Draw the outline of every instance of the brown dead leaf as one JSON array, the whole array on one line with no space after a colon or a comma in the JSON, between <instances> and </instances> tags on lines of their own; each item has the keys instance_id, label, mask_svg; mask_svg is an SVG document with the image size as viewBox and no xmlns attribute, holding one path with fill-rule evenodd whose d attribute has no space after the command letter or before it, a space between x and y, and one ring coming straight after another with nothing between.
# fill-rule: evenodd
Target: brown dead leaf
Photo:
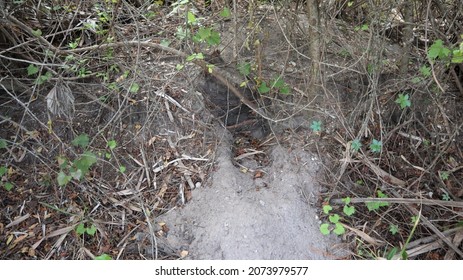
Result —
<instances>
[{"instance_id":1,"label":"brown dead leaf","mask_svg":"<svg viewBox=\"0 0 463 280\"><path fill-rule=\"evenodd\" d=\"M28 252L28 256L33 257L37 256L36 255L36 253L35 249L31 247L32 248L29 248Z\"/></svg>"},{"instance_id":2,"label":"brown dead leaf","mask_svg":"<svg viewBox=\"0 0 463 280\"><path fill-rule=\"evenodd\" d=\"M265 175L264 174L262 171L258 170L259 171L256 171L254 175L254 179L261 178Z\"/></svg>"}]
</instances>

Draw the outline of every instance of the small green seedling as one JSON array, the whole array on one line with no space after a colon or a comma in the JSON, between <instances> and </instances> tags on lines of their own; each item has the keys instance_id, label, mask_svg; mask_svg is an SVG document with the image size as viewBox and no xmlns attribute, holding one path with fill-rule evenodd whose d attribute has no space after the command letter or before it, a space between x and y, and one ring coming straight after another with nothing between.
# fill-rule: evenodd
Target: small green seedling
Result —
<instances>
[{"instance_id":1,"label":"small green seedling","mask_svg":"<svg viewBox=\"0 0 463 280\"><path fill-rule=\"evenodd\" d=\"M369 211L373 211L377 210L381 207L385 207L390 205L389 204L388 202L366 202L366 205ZM388 198L388 196L379 190L377 192L377 197L380 198Z\"/></svg>"},{"instance_id":2,"label":"small green seedling","mask_svg":"<svg viewBox=\"0 0 463 280\"><path fill-rule=\"evenodd\" d=\"M359 139L354 139L351 144L351 149L356 152L358 152L362 146L362 145Z\"/></svg>"},{"instance_id":3,"label":"small green seedling","mask_svg":"<svg viewBox=\"0 0 463 280\"><path fill-rule=\"evenodd\" d=\"M398 225L392 224L392 222L389 226L389 233L390 231L392 235L394 235L398 233L399 229Z\"/></svg>"},{"instance_id":4,"label":"small green seedling","mask_svg":"<svg viewBox=\"0 0 463 280\"><path fill-rule=\"evenodd\" d=\"M409 99L409 95L407 94L399 94L398 98L395 101L395 103L399 104L399 105L402 110L406 108L411 106L411 101Z\"/></svg>"},{"instance_id":5,"label":"small green seedling","mask_svg":"<svg viewBox=\"0 0 463 280\"><path fill-rule=\"evenodd\" d=\"M269 87L265 81L263 81L259 84L261 85L257 88L259 93L262 94L268 93L269 92L271 88Z\"/></svg>"},{"instance_id":6,"label":"small green seedling","mask_svg":"<svg viewBox=\"0 0 463 280\"><path fill-rule=\"evenodd\" d=\"M320 232L324 235L329 235L331 231L337 235L341 235L345 233L345 229L344 227L340 221L341 217L337 214L332 214L328 216L329 223L324 223L320 225ZM333 208L329 205L324 205L323 208L323 212L328 215ZM352 208L350 208L346 211L351 215L354 214L350 212L352 212ZM350 199L346 198L345 202L348 201L350 202ZM348 204L346 203L345 207Z\"/></svg>"},{"instance_id":7,"label":"small green seedling","mask_svg":"<svg viewBox=\"0 0 463 280\"><path fill-rule=\"evenodd\" d=\"M95 260L112 260L112 257L110 255L106 254L101 254L103 255L97 256L93 259Z\"/></svg>"},{"instance_id":8,"label":"small green seedling","mask_svg":"<svg viewBox=\"0 0 463 280\"><path fill-rule=\"evenodd\" d=\"M89 137L88 135L84 133L85 134L81 134L78 136L71 142L73 146L80 147L85 149L88 145L90 141Z\"/></svg>"},{"instance_id":9,"label":"small green seedling","mask_svg":"<svg viewBox=\"0 0 463 280\"><path fill-rule=\"evenodd\" d=\"M443 181L444 179L444 181L449 179L449 174L450 176L449 172L445 171L439 171L439 176Z\"/></svg>"},{"instance_id":10,"label":"small green seedling","mask_svg":"<svg viewBox=\"0 0 463 280\"><path fill-rule=\"evenodd\" d=\"M342 200L345 204L343 208L343 211L345 215L349 216L349 217L355 213L355 206L350 206L349 204L351 200L350 197L345 197L347 198L343 198Z\"/></svg>"},{"instance_id":11,"label":"small green seedling","mask_svg":"<svg viewBox=\"0 0 463 280\"><path fill-rule=\"evenodd\" d=\"M8 170L7 166L0 166L0 186L3 185L3 188L7 191L11 191L13 189L14 185L10 182L9 181L3 182L3 180L1 180L1 176L2 178L6 173L8 176Z\"/></svg>"},{"instance_id":12,"label":"small green seedling","mask_svg":"<svg viewBox=\"0 0 463 280\"><path fill-rule=\"evenodd\" d=\"M370 150L373 152L377 152L375 153L381 152L382 146L382 141L379 141L375 139L373 139L372 143L370 145Z\"/></svg>"},{"instance_id":13,"label":"small green seedling","mask_svg":"<svg viewBox=\"0 0 463 280\"><path fill-rule=\"evenodd\" d=\"M321 121L312 121L312 123L310 127L313 131L314 132L318 133L321 132L322 128L322 124Z\"/></svg>"},{"instance_id":14,"label":"small green seedling","mask_svg":"<svg viewBox=\"0 0 463 280\"><path fill-rule=\"evenodd\" d=\"M81 236L85 234L87 234L91 236L94 236L96 232L97 229L96 228L93 224L89 227L86 227L84 223L80 223L76 228L75 230L78 235Z\"/></svg>"}]
</instances>

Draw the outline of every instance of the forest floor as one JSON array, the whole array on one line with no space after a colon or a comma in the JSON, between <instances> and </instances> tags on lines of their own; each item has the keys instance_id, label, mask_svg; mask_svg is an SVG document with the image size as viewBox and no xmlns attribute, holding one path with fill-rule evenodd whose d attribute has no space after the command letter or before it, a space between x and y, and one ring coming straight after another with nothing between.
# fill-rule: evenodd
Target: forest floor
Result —
<instances>
[{"instance_id":1,"label":"forest floor","mask_svg":"<svg viewBox=\"0 0 463 280\"><path fill-rule=\"evenodd\" d=\"M311 96L310 63L306 56L305 16L297 12L293 20L269 6L262 6L255 14L255 28L249 28L249 17L223 20L218 13L200 19L205 26L212 26L220 35L220 44L213 47L183 41L178 34L186 20L166 7L154 22L135 10L126 11L130 16L139 15L139 21L122 21L114 26L121 42L97 48L82 46L68 52L103 57L112 51L111 61L120 71L108 74L109 83L98 76L53 78L43 85L23 86L35 83L31 77L15 79L7 75L1 79L0 151L2 155L0 233L0 258L5 259L234 259L363 259L399 258L400 249L407 250L409 256L428 259L459 258L463 232L460 225L462 188L462 97L449 85L449 93L436 100L426 84L406 83L393 66L400 60L401 48L397 43L381 40L374 42L372 33L347 28L341 20L326 23L322 85ZM50 114L47 98L51 93L74 96L74 114ZM200 52L217 68L211 69L185 62L183 54ZM259 109L259 114L241 103L229 87L235 87ZM410 93L413 109L399 109L397 94ZM366 53L380 56L377 72L370 69ZM97 59L83 60L94 72L102 67ZM223 73L229 84L220 83L208 70ZM245 76L237 60L253 65ZM261 93L265 81L272 86L267 93ZM249 81L247 90L239 86ZM165 39L171 40L169 47L165 46ZM413 242L408 243L409 236L414 234ZM366 41L372 48L363 48Z\"/></svg>"}]
</instances>

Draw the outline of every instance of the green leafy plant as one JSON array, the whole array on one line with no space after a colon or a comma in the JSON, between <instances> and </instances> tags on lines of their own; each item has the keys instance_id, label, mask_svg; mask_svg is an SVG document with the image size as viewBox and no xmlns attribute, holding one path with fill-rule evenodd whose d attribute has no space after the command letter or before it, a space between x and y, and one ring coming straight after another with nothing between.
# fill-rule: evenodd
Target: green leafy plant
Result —
<instances>
[{"instance_id":1,"label":"green leafy plant","mask_svg":"<svg viewBox=\"0 0 463 280\"><path fill-rule=\"evenodd\" d=\"M110 255L106 254L103 254L99 256L95 256L94 260L112 260L112 257Z\"/></svg>"},{"instance_id":2,"label":"green leafy plant","mask_svg":"<svg viewBox=\"0 0 463 280\"><path fill-rule=\"evenodd\" d=\"M219 45L221 40L220 33L210 28L200 27L192 40L199 43L204 42L211 46Z\"/></svg>"},{"instance_id":3,"label":"green leafy plant","mask_svg":"<svg viewBox=\"0 0 463 280\"><path fill-rule=\"evenodd\" d=\"M358 152L362 146L362 145L359 139L354 139L351 144L351 149L356 152Z\"/></svg>"},{"instance_id":4,"label":"green leafy plant","mask_svg":"<svg viewBox=\"0 0 463 280\"><path fill-rule=\"evenodd\" d=\"M0 186L4 185L3 186L3 187L6 191L10 191L12 190L14 186L11 182L7 181L3 181L2 178L5 174L7 178L8 176L8 170L7 166L0 166Z\"/></svg>"},{"instance_id":5,"label":"green leafy plant","mask_svg":"<svg viewBox=\"0 0 463 280\"><path fill-rule=\"evenodd\" d=\"M64 186L68 184L72 179L78 180L82 180L86 176L90 169L92 165L97 162L97 157L93 153L89 151L85 151L77 158L74 161L70 162L66 157L62 156L58 156L58 163L60 168L60 172L58 173L57 180L59 186ZM89 145L89 137L85 134L81 134L74 139L71 143L75 146L85 148Z\"/></svg>"},{"instance_id":6,"label":"green leafy plant","mask_svg":"<svg viewBox=\"0 0 463 280\"><path fill-rule=\"evenodd\" d=\"M411 105L411 101L409 99L409 95L407 94L399 94L398 98L395 101L395 103L399 104L401 109L412 106Z\"/></svg>"},{"instance_id":7,"label":"green leafy plant","mask_svg":"<svg viewBox=\"0 0 463 280\"><path fill-rule=\"evenodd\" d=\"M321 224L319 230L324 235L328 235L332 232L337 235L341 235L345 233L345 228L341 222L340 223L341 217L337 214L329 214L333 209L331 205L327 204L323 206L323 210L324 214L328 215L328 222ZM349 196L341 200L345 203L343 209L343 213L349 217L355 213L355 207L349 205L350 201Z\"/></svg>"},{"instance_id":8,"label":"green leafy plant","mask_svg":"<svg viewBox=\"0 0 463 280\"><path fill-rule=\"evenodd\" d=\"M343 208L343 213L348 216L350 216L354 214L355 212L356 211L354 206L351 206L349 205L351 200L350 197L345 197L347 198L343 198L342 200L345 204Z\"/></svg>"},{"instance_id":9,"label":"green leafy plant","mask_svg":"<svg viewBox=\"0 0 463 280\"><path fill-rule=\"evenodd\" d=\"M398 233L399 229L398 225L392 224L392 222L389 226L389 233L390 231L392 235L394 235Z\"/></svg>"},{"instance_id":10,"label":"green leafy plant","mask_svg":"<svg viewBox=\"0 0 463 280\"><path fill-rule=\"evenodd\" d=\"M429 47L428 52L428 58L432 60L433 61L437 59L447 59L451 53L450 49L444 46L443 41L439 39L440 40L437 40Z\"/></svg>"},{"instance_id":11,"label":"green leafy plant","mask_svg":"<svg viewBox=\"0 0 463 280\"><path fill-rule=\"evenodd\" d=\"M375 139L373 139L372 143L370 145L370 150L373 152L377 152L375 153L381 152L382 146L382 142Z\"/></svg>"},{"instance_id":12,"label":"green leafy plant","mask_svg":"<svg viewBox=\"0 0 463 280\"><path fill-rule=\"evenodd\" d=\"M140 87L138 83L134 82L135 83L132 83L129 89L130 92L133 93L137 93L139 91Z\"/></svg>"},{"instance_id":13,"label":"green leafy plant","mask_svg":"<svg viewBox=\"0 0 463 280\"><path fill-rule=\"evenodd\" d=\"M29 75L29 76L37 74L39 72L39 68L36 66L32 64L29 64L28 68L27 66L27 75Z\"/></svg>"},{"instance_id":14,"label":"green leafy plant","mask_svg":"<svg viewBox=\"0 0 463 280\"><path fill-rule=\"evenodd\" d=\"M321 132L322 128L322 124L321 121L314 121L316 120L312 121L310 128L315 132Z\"/></svg>"},{"instance_id":15,"label":"green leafy plant","mask_svg":"<svg viewBox=\"0 0 463 280\"><path fill-rule=\"evenodd\" d=\"M86 134L85 133L78 135L71 143L73 146L80 147L84 149L87 147L90 141L89 136Z\"/></svg>"},{"instance_id":16,"label":"green leafy plant","mask_svg":"<svg viewBox=\"0 0 463 280\"><path fill-rule=\"evenodd\" d=\"M259 93L262 94L268 93L271 89L267 84L265 81L262 81L259 86L258 89L257 87Z\"/></svg>"},{"instance_id":17,"label":"green leafy plant","mask_svg":"<svg viewBox=\"0 0 463 280\"><path fill-rule=\"evenodd\" d=\"M97 229L96 228L93 224L89 226L86 226L85 223L79 223L76 228L75 230L78 235L81 236L85 234L87 234L91 236L94 236L96 232Z\"/></svg>"},{"instance_id":18,"label":"green leafy plant","mask_svg":"<svg viewBox=\"0 0 463 280\"><path fill-rule=\"evenodd\" d=\"M276 77L272 83L271 87L277 89L279 93L287 95L290 94L290 90L289 85L285 83L281 77Z\"/></svg>"},{"instance_id":19,"label":"green leafy plant","mask_svg":"<svg viewBox=\"0 0 463 280\"><path fill-rule=\"evenodd\" d=\"M363 25L355 27L354 30L357 31L365 31L369 30L369 25L367 24L363 24Z\"/></svg>"},{"instance_id":20,"label":"green leafy plant","mask_svg":"<svg viewBox=\"0 0 463 280\"><path fill-rule=\"evenodd\" d=\"M231 16L231 12L229 8L228 7L224 7L222 11L221 11L219 15L224 18L229 18Z\"/></svg>"},{"instance_id":21,"label":"green leafy plant","mask_svg":"<svg viewBox=\"0 0 463 280\"><path fill-rule=\"evenodd\" d=\"M448 171L439 171L439 176L442 180L446 181L444 180L448 180L450 175Z\"/></svg>"},{"instance_id":22,"label":"green leafy plant","mask_svg":"<svg viewBox=\"0 0 463 280\"><path fill-rule=\"evenodd\" d=\"M385 207L389 206L389 203L387 202L378 202L375 201L371 202L366 202L366 205L369 211L375 211L379 209L381 207ZM388 196L381 191L379 189L377 192L377 197L380 198L388 198Z\"/></svg>"},{"instance_id":23,"label":"green leafy plant","mask_svg":"<svg viewBox=\"0 0 463 280\"><path fill-rule=\"evenodd\" d=\"M442 196L442 200L446 201L450 201L451 199L451 198L448 193L444 192Z\"/></svg>"},{"instance_id":24,"label":"green leafy plant","mask_svg":"<svg viewBox=\"0 0 463 280\"><path fill-rule=\"evenodd\" d=\"M248 76L251 72L252 66L251 68L251 64L246 62L247 63L242 62L244 63L239 63L237 68L241 75L242 74L244 76Z\"/></svg>"},{"instance_id":25,"label":"green leafy plant","mask_svg":"<svg viewBox=\"0 0 463 280\"><path fill-rule=\"evenodd\" d=\"M186 58L186 61L200 60L204 59L204 57L203 53L194 53L190 55Z\"/></svg>"}]
</instances>

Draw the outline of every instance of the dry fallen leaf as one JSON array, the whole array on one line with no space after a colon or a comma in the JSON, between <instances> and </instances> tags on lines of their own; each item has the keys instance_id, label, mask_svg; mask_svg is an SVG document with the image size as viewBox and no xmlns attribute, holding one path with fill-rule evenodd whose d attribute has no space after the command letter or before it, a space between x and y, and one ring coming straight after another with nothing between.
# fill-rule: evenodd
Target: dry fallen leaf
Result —
<instances>
[{"instance_id":1,"label":"dry fallen leaf","mask_svg":"<svg viewBox=\"0 0 463 280\"><path fill-rule=\"evenodd\" d=\"M185 258L187 256L189 252L185 250L184 250L180 252L180 256L181 258Z\"/></svg>"}]
</instances>

